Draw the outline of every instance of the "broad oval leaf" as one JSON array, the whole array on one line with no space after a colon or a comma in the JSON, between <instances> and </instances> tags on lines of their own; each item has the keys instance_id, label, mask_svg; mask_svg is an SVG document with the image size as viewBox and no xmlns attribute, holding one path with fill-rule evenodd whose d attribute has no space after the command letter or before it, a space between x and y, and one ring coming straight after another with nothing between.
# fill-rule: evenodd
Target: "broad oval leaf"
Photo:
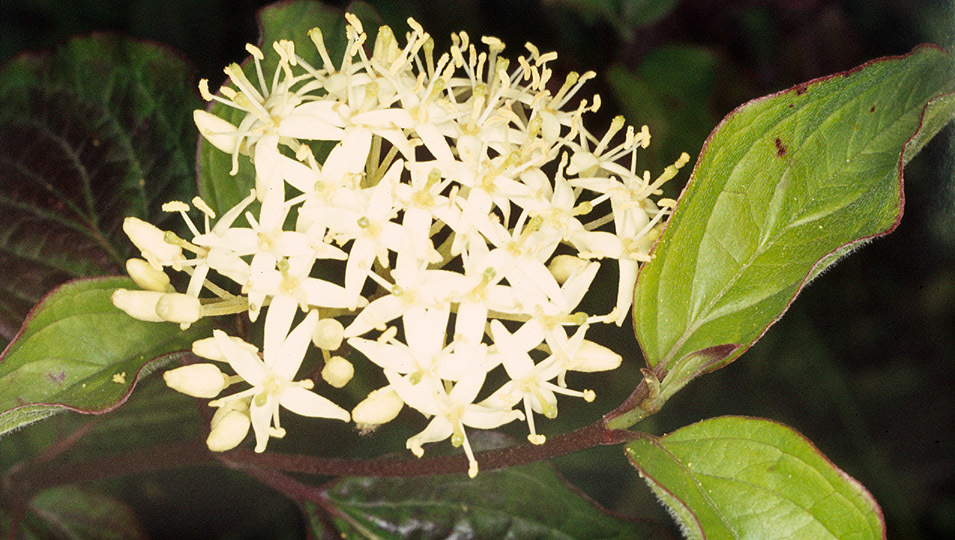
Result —
<instances>
[{"instance_id":1,"label":"broad oval leaf","mask_svg":"<svg viewBox=\"0 0 955 540\"><path fill-rule=\"evenodd\" d=\"M954 115L952 100L941 100L939 106L925 108L932 98L955 89L955 71L951 57L935 47L921 47L906 56L876 60L848 72L805 83L785 91L747 103L728 115L710 136L651 261L642 268L635 294L635 331L648 364L659 372L680 371L679 380L664 380L664 394L669 395L699 373L716 370L741 355L779 317L806 282L864 240L894 229L902 214L901 168L903 151L908 159ZM698 352L723 347L727 354L701 361ZM913 138L920 126L925 126L919 138Z\"/></svg>"},{"instance_id":2,"label":"broad oval leaf","mask_svg":"<svg viewBox=\"0 0 955 540\"><path fill-rule=\"evenodd\" d=\"M788 427L769 420L743 417L718 417L687 426L661 438L648 435L626 445L626 454L651 488L676 518L688 538L720 539L725 538L798 539L880 539L886 536L880 508L863 486L833 464L805 437Z\"/></svg>"},{"instance_id":3,"label":"broad oval leaf","mask_svg":"<svg viewBox=\"0 0 955 540\"><path fill-rule=\"evenodd\" d=\"M113 291L120 287L135 287L129 278L105 277L70 282L52 291L32 310L20 331L0 357L0 435L66 409L87 413L105 413L123 403L139 379L171 359L170 353L188 349L204 328L201 324L183 332L177 324L144 322L132 318L112 305L110 298Z\"/></svg>"},{"instance_id":4,"label":"broad oval leaf","mask_svg":"<svg viewBox=\"0 0 955 540\"><path fill-rule=\"evenodd\" d=\"M346 478L331 484L327 493L329 501L342 514L333 518L343 537L372 538L539 538L624 539L661 538L662 530L655 526L610 514L567 484L551 467L545 464L533 465L481 472L473 480L462 474L409 478ZM322 533L315 506L306 506L315 531Z\"/></svg>"},{"instance_id":5,"label":"broad oval leaf","mask_svg":"<svg viewBox=\"0 0 955 540\"><path fill-rule=\"evenodd\" d=\"M73 278L119 272L131 246L122 231L123 218L130 214L161 223L160 204L169 198L180 198L194 191L192 151L197 138L188 113L199 104L188 63L168 49L111 35L101 34L72 40L52 53L22 55L7 63L0 72L0 211L0 273L6 277L0 285L0 336L10 340L35 302L53 287Z\"/></svg>"}]
</instances>

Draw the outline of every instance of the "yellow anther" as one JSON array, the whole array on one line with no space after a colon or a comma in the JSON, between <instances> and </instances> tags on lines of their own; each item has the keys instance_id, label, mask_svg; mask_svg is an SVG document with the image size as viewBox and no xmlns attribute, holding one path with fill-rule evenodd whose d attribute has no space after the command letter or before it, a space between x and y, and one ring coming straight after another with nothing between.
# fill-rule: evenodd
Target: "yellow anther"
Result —
<instances>
[{"instance_id":1,"label":"yellow anther","mask_svg":"<svg viewBox=\"0 0 955 540\"><path fill-rule=\"evenodd\" d=\"M249 43L247 43L245 47L246 50L250 55L259 60L263 60L264 56L263 52L257 47Z\"/></svg>"},{"instance_id":2,"label":"yellow anther","mask_svg":"<svg viewBox=\"0 0 955 540\"><path fill-rule=\"evenodd\" d=\"M208 79L200 79L198 86L199 91L202 98L206 101L213 101L213 96L209 89L209 83Z\"/></svg>"},{"instance_id":3,"label":"yellow anther","mask_svg":"<svg viewBox=\"0 0 955 540\"><path fill-rule=\"evenodd\" d=\"M161 208L163 212L187 212L190 208L186 203L179 201L170 201L163 204Z\"/></svg>"}]
</instances>

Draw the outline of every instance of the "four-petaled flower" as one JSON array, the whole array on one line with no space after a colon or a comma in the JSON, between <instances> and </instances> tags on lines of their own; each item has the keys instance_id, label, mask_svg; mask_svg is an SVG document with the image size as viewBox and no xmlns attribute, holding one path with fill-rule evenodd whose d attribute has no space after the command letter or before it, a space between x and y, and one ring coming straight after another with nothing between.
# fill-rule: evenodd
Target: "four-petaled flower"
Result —
<instances>
[{"instance_id":1,"label":"four-petaled flower","mask_svg":"<svg viewBox=\"0 0 955 540\"><path fill-rule=\"evenodd\" d=\"M286 431L280 426L279 415L280 407L304 416L338 419L346 422L350 420L349 413L326 398L310 391L315 384L309 379L295 381L294 377L299 369L318 321L318 313L312 310L295 329L289 332L294 312L290 315L287 309L275 309L284 302L291 302L294 308L294 300L279 298L266 315L264 353L262 358L247 347L242 346L220 330L214 330L214 338L224 358L238 375L253 387L210 402L211 406L224 406L233 401L251 397L249 414L256 441L255 452L261 452L265 450L269 437L282 438Z\"/></svg>"}]
</instances>

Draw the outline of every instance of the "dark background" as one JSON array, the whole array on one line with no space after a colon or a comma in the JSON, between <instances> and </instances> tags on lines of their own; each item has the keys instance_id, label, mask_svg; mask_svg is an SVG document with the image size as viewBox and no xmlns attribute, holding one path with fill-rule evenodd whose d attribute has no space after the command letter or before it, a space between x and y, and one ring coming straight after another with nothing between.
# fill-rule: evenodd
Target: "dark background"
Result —
<instances>
[{"instance_id":1,"label":"dark background","mask_svg":"<svg viewBox=\"0 0 955 540\"><path fill-rule=\"evenodd\" d=\"M955 412L953 357L955 342L955 237L952 128L947 128L905 169L906 214L896 232L861 249L814 282L759 344L732 365L689 385L640 429L660 434L701 419L726 414L761 416L783 422L802 432L839 466L866 485L883 507L891 538L939 538L955 536ZM633 124L649 123L654 137L647 168L674 161L682 149L696 157L704 138L722 116L742 102L882 56L906 53L920 42L932 42L950 49L955 40L955 9L950 1L698 0L539 1L469 0L436 2L405 0L372 3L395 28L410 14L441 42L453 30L500 36L514 53L526 41L560 54L556 69L599 72L590 89L604 97L603 121L623 112ZM245 57L244 43L258 41L255 12L266 1L174 0L134 2L115 0L0 0L0 62L22 51L49 48L76 34L110 30L165 44L182 52L215 87L223 78L221 67ZM572 481L609 508L628 515L668 519L616 448L591 449L556 461ZM603 412L620 402L637 381L633 370L601 379ZM625 332L606 335L635 363L640 361L631 335ZM637 93L615 92L613 77L635 81ZM562 416L560 425L569 427L593 420ZM162 525L152 525L151 533L163 535Z\"/></svg>"}]
</instances>

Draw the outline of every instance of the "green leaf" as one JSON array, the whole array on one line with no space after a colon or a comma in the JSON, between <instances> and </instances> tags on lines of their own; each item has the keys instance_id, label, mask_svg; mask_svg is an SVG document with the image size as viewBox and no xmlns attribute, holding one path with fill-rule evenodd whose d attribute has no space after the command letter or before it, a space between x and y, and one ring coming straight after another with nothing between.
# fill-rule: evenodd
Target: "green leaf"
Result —
<instances>
[{"instance_id":1,"label":"green leaf","mask_svg":"<svg viewBox=\"0 0 955 540\"><path fill-rule=\"evenodd\" d=\"M800 539L883 539L885 534L881 511L875 501L862 485L835 466L804 437L787 426L763 419L736 417L720 417L696 423L659 438L648 435L627 445L626 453L641 475L677 520L687 538L705 538L712 540L725 538Z\"/></svg>"},{"instance_id":2,"label":"green leaf","mask_svg":"<svg viewBox=\"0 0 955 540\"><path fill-rule=\"evenodd\" d=\"M0 515L0 530L5 538L71 538L89 540L133 540L146 538L142 526L129 507L113 498L82 488L67 486L46 490L34 497L28 504L26 517L20 524L20 531L9 531L10 524Z\"/></svg>"},{"instance_id":3,"label":"green leaf","mask_svg":"<svg viewBox=\"0 0 955 540\"><path fill-rule=\"evenodd\" d=\"M726 117L710 137L651 261L641 270L635 295L635 330L648 364L660 371L680 372L678 379L664 379L664 395L671 395L691 378L729 363L755 342L783 312L806 282L865 240L892 230L901 217L901 157L907 142L919 129L925 109L925 135L917 139L908 157L952 117L953 108L950 98L926 109L931 98L955 88L952 58L938 48L922 47L906 56L877 60L846 73L812 81L744 105ZM726 352L720 357L695 353L716 350ZM685 360L694 366L680 365Z\"/></svg>"},{"instance_id":4,"label":"green leaf","mask_svg":"<svg viewBox=\"0 0 955 540\"><path fill-rule=\"evenodd\" d=\"M123 403L140 378L174 358L170 353L189 349L204 327L197 324L184 333L177 324L143 322L132 318L112 305L109 297L117 287L135 287L129 278L106 277L73 281L54 290L34 308L20 332L0 357L0 435L66 409L95 414L109 411Z\"/></svg>"},{"instance_id":5,"label":"green leaf","mask_svg":"<svg viewBox=\"0 0 955 540\"><path fill-rule=\"evenodd\" d=\"M308 31L316 27L321 29L326 48L332 61L340 68L346 44L344 11L321 3L308 0L275 3L260 10L258 16L262 34L259 45L264 55L261 65L267 82L271 84L273 74L277 68L279 56L272 48L273 41L289 40L294 43L296 54L318 70L325 66L314 44L308 36ZM202 197L216 212L222 212L230 208L247 196L254 185L254 169L247 155L240 156L237 174L229 175L232 168L232 157L201 138L197 154L199 190ZM246 112L212 101L207 110L237 126L245 116ZM365 30L373 40L377 21L371 9L360 1L350 5L349 11L356 12L360 16ZM250 81L258 81L254 63L249 56L241 65L244 72ZM320 161L325 154L320 149L315 154Z\"/></svg>"},{"instance_id":6,"label":"green leaf","mask_svg":"<svg viewBox=\"0 0 955 540\"><path fill-rule=\"evenodd\" d=\"M549 538L622 539L659 538L660 530L650 525L611 515L571 487L546 463L500 470L483 471L473 480L464 475L452 475L399 479L377 478L347 478L331 484L327 493L329 501L341 515L332 516L334 523L345 538L443 538L454 536L473 538ZM311 525L321 538L321 526L315 505L306 504Z\"/></svg>"},{"instance_id":7,"label":"green leaf","mask_svg":"<svg viewBox=\"0 0 955 540\"><path fill-rule=\"evenodd\" d=\"M0 273L6 277L0 285L0 335L10 340L35 302L50 289L72 278L118 272L131 247L122 230L123 217L131 214L162 224L160 204L169 198L183 198L194 192L193 168L196 134L188 113L200 103L192 87L190 66L167 48L102 34L70 41L52 53L19 56L0 69L0 173L4 185L0 200Z\"/></svg>"}]
</instances>

